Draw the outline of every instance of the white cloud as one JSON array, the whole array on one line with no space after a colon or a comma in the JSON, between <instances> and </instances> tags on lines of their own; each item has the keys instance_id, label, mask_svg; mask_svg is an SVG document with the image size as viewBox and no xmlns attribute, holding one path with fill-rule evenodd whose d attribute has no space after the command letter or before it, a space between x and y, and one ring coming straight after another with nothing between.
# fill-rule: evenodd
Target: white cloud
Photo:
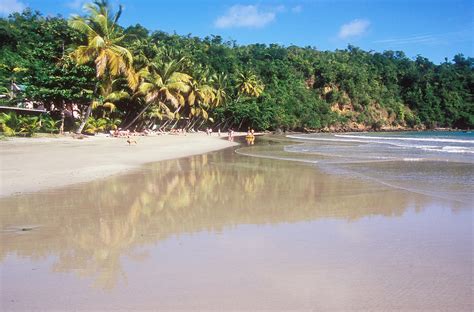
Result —
<instances>
[{"instance_id":1,"label":"white cloud","mask_svg":"<svg viewBox=\"0 0 474 312\"><path fill-rule=\"evenodd\" d=\"M0 14L5 15L7 15L14 12L19 12L23 11L26 7L26 5L19 1L15 0L0 0Z\"/></svg>"},{"instance_id":2,"label":"white cloud","mask_svg":"<svg viewBox=\"0 0 474 312\"><path fill-rule=\"evenodd\" d=\"M298 6L295 6L290 10L294 13L298 13L302 12L303 7L300 5L296 5Z\"/></svg>"},{"instance_id":3,"label":"white cloud","mask_svg":"<svg viewBox=\"0 0 474 312\"><path fill-rule=\"evenodd\" d=\"M215 26L219 28L244 27L256 28L263 27L271 22L275 20L276 16L275 10L263 10L255 5L235 5L230 7L226 13L222 16L216 19Z\"/></svg>"},{"instance_id":4,"label":"white cloud","mask_svg":"<svg viewBox=\"0 0 474 312\"><path fill-rule=\"evenodd\" d=\"M341 39L345 39L350 37L354 37L362 35L366 33L370 24L371 23L367 20L363 19L356 19L354 20L341 26L338 36Z\"/></svg>"}]
</instances>

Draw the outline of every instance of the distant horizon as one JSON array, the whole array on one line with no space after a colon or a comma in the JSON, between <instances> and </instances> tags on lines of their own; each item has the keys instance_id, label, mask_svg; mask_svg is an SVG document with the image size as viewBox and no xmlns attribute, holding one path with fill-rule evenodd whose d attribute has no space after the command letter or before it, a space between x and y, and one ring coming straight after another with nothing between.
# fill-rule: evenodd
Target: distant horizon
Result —
<instances>
[{"instance_id":1,"label":"distant horizon","mask_svg":"<svg viewBox=\"0 0 474 312\"><path fill-rule=\"evenodd\" d=\"M310 47L322 51L331 51L342 50L352 45L368 52L401 51L410 59L414 60L419 55L438 65L445 62L446 57L450 63L455 55L462 54L466 57L473 57L474 36L473 27L473 15L470 1L461 0L447 1L387 1L320 1L296 0L232 1L185 1L157 3L147 1L114 0L109 1L115 10L122 3L125 9L118 23L125 28L139 24L150 31L161 31L167 33L202 38L216 36L222 37L223 42L230 41L240 46L255 44L276 44L284 47L295 46L303 48ZM82 5L92 1L76 0L64 1L50 0L6 0L0 6L0 17L6 17L14 11L21 11L28 7L44 16L60 16L67 19L73 14L83 14Z\"/></svg>"}]
</instances>

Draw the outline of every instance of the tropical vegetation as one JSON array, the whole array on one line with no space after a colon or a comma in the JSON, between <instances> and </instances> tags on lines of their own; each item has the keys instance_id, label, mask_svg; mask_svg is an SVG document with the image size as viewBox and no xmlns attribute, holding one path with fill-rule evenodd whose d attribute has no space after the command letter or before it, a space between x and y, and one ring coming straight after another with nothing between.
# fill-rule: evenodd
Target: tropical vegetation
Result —
<instances>
[{"instance_id":1,"label":"tropical vegetation","mask_svg":"<svg viewBox=\"0 0 474 312\"><path fill-rule=\"evenodd\" d=\"M0 105L18 106L27 101L42 103L54 121L43 122L38 128L29 116L29 126L11 120L22 116L2 115L0 126L5 134L32 133L36 131L57 132L61 129L92 134L118 128L135 130L185 128L189 130L203 127L269 130L300 130L343 129L432 128L439 127L474 128L474 59L460 54L438 65L421 56L411 59L400 51L368 52L351 45L344 50L320 51L313 47L284 46L273 44L238 45L235 41L224 41L221 36L198 37L169 34L159 31L152 32L140 25L124 27L119 24L122 11L121 7L114 11L106 0L97 0L85 6L85 15L68 18L45 16L28 9L0 19L0 82ZM12 84L23 86L22 92L12 91Z\"/></svg>"}]
</instances>

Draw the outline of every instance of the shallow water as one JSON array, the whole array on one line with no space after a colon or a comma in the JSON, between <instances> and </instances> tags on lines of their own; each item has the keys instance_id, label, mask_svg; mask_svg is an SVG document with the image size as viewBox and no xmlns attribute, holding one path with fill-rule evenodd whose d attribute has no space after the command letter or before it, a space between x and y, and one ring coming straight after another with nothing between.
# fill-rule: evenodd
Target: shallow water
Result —
<instances>
[{"instance_id":1,"label":"shallow water","mask_svg":"<svg viewBox=\"0 0 474 312\"><path fill-rule=\"evenodd\" d=\"M329 173L310 162L297 162L242 156L228 150L210 154L151 164L133 173L57 190L0 199L0 239L1 309L6 310L94 309L245 310L267 309L292 310L467 310L472 310L472 262L473 256L472 207L467 203L406 190L341 172ZM282 145L271 145L239 149L247 153L265 150L264 155L286 154Z\"/></svg>"},{"instance_id":2,"label":"shallow water","mask_svg":"<svg viewBox=\"0 0 474 312\"><path fill-rule=\"evenodd\" d=\"M273 145L269 147L264 145L239 149L240 154L264 158L286 160L315 164L321 169L329 173L353 176L409 191L470 204L474 201L474 133L468 132L402 132L400 133L369 133L293 135L289 136L294 141L287 141L283 147Z\"/></svg>"}]
</instances>

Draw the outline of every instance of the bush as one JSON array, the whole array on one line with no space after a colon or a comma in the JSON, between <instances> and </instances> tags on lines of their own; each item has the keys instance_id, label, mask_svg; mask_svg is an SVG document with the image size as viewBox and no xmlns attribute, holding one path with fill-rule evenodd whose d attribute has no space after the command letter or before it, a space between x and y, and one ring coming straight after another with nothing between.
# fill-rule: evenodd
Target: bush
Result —
<instances>
[{"instance_id":1,"label":"bush","mask_svg":"<svg viewBox=\"0 0 474 312\"><path fill-rule=\"evenodd\" d=\"M85 126L84 131L87 134L93 135L99 132L104 132L112 130L116 130L121 121L120 119L100 118L89 117L89 118Z\"/></svg>"},{"instance_id":2,"label":"bush","mask_svg":"<svg viewBox=\"0 0 474 312\"><path fill-rule=\"evenodd\" d=\"M407 111L404 116L404 119L407 125L408 126L412 128L416 125L420 124L421 123L418 117L413 114L412 112L408 111Z\"/></svg>"},{"instance_id":3,"label":"bush","mask_svg":"<svg viewBox=\"0 0 474 312\"><path fill-rule=\"evenodd\" d=\"M16 132L20 130L21 121L15 113L1 113L0 116L0 131L6 136L12 136L16 135Z\"/></svg>"},{"instance_id":4,"label":"bush","mask_svg":"<svg viewBox=\"0 0 474 312\"><path fill-rule=\"evenodd\" d=\"M371 124L371 128L376 131L380 130L384 124L383 123L381 120L375 120L377 121L372 121Z\"/></svg>"},{"instance_id":5,"label":"bush","mask_svg":"<svg viewBox=\"0 0 474 312\"><path fill-rule=\"evenodd\" d=\"M40 117L32 116L25 116L21 118L21 120L20 133L24 133L28 136L31 137L35 135L36 133L40 131L41 127Z\"/></svg>"},{"instance_id":6,"label":"bush","mask_svg":"<svg viewBox=\"0 0 474 312\"><path fill-rule=\"evenodd\" d=\"M27 136L33 136L39 132L44 132L53 133L59 130L57 126L59 122L54 120L49 115L35 116L20 116L13 112L8 113L0 113L0 131L6 136L14 136L20 134L24 134Z\"/></svg>"},{"instance_id":7,"label":"bush","mask_svg":"<svg viewBox=\"0 0 474 312\"><path fill-rule=\"evenodd\" d=\"M42 115L40 119L41 125L41 131L44 132L51 133L49 134L57 133L59 132L59 128L58 125L60 122L60 120L54 120L51 116L47 115L43 116Z\"/></svg>"}]
</instances>

